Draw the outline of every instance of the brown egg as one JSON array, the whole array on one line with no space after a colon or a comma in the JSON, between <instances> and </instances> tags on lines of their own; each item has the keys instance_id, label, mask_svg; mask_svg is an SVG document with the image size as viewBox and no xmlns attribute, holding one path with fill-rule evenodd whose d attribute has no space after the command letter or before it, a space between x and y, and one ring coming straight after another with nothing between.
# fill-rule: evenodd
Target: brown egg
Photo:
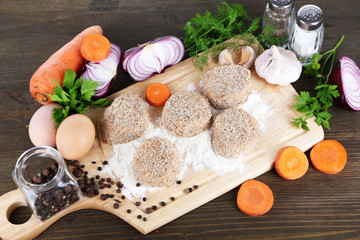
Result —
<instances>
[{"instance_id":1,"label":"brown egg","mask_svg":"<svg viewBox=\"0 0 360 240\"><path fill-rule=\"evenodd\" d=\"M85 155L90 150L93 145L95 137L95 129L94 125L90 119L86 116L82 114L75 114L66 118L60 125L57 132L56 137L56 144L58 150L65 159L72 160L77 160Z\"/></svg>"}]
</instances>

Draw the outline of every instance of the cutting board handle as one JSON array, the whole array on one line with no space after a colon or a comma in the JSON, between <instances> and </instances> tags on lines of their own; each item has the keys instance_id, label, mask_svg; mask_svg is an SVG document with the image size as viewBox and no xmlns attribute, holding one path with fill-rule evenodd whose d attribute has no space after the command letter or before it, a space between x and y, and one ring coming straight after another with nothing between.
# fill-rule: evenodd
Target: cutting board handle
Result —
<instances>
[{"instance_id":1,"label":"cutting board handle","mask_svg":"<svg viewBox=\"0 0 360 240\"><path fill-rule=\"evenodd\" d=\"M16 189L5 194L0 197L0 238L4 240L10 239L11 240L22 240L33 239L41 233L57 220L63 216L74 211L81 209L87 208L91 208L92 204L90 199L87 200L83 198L78 202L74 204L53 216L45 221L41 221L33 213L27 222L20 224L14 224L9 221L10 214L17 208L23 206L28 206L26 202L25 197L20 189Z\"/></svg>"},{"instance_id":2,"label":"cutting board handle","mask_svg":"<svg viewBox=\"0 0 360 240\"><path fill-rule=\"evenodd\" d=\"M28 221L22 224L14 224L9 221L10 214L17 208L23 206L28 206L25 200L25 196L22 193L20 189L16 189L5 194L0 197L0 237L5 240L6 239L27 239L27 238L31 239L39 234L33 233L29 235L29 231L37 231L33 228L38 224L41 224L41 221L37 219L33 214Z\"/></svg>"}]
</instances>

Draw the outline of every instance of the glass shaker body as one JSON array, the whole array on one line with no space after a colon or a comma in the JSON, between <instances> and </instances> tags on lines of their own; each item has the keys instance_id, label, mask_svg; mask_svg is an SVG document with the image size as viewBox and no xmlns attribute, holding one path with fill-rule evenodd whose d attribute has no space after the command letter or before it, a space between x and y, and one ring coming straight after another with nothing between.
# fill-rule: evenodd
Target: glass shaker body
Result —
<instances>
[{"instance_id":1,"label":"glass shaker body","mask_svg":"<svg viewBox=\"0 0 360 240\"><path fill-rule=\"evenodd\" d=\"M306 5L299 9L295 26L293 31L291 35L291 43L290 41L291 50L295 53L302 65L305 65L312 58L313 54L316 54L320 52L323 40L324 33L323 16L322 10L318 7L314 5Z\"/></svg>"},{"instance_id":2,"label":"glass shaker body","mask_svg":"<svg viewBox=\"0 0 360 240\"><path fill-rule=\"evenodd\" d=\"M29 149L21 155L17 161L16 166L12 174L13 179L17 185L22 191L29 206L36 217L43 221L51 217L79 200L81 192L77 181L68 168L60 153L51 147L41 146ZM44 179L49 179L49 181L44 181Z\"/></svg>"},{"instance_id":3,"label":"glass shaker body","mask_svg":"<svg viewBox=\"0 0 360 240\"><path fill-rule=\"evenodd\" d=\"M280 38L280 41L276 45L281 47L288 48L289 46L291 31L292 33L295 21L295 15L294 0L270 0L267 4L264 12L262 24L263 29L269 25L273 28L265 32L265 34ZM267 47L271 47L270 43L266 43Z\"/></svg>"}]
</instances>

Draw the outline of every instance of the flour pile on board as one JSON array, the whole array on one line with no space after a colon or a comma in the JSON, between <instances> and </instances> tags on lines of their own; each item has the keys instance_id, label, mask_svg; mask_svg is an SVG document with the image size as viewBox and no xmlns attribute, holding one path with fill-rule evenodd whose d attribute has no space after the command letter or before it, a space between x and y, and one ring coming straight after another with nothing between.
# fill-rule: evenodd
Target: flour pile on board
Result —
<instances>
[{"instance_id":1,"label":"flour pile on board","mask_svg":"<svg viewBox=\"0 0 360 240\"><path fill-rule=\"evenodd\" d=\"M119 178L124 185L122 192L128 199L140 198L146 195L147 191L152 192L162 189L160 188L142 186L137 187L136 184L138 183L134 176L132 166L135 153L144 140L157 136L163 137L167 139L177 147L182 161L182 167L178 179L184 178L189 170L196 171L200 171L206 167L215 172L220 176L236 171L242 173L247 170L243 161L243 156L233 159L226 159L218 155L212 146L211 139L211 130L206 130L195 136L190 138L186 138L174 136L166 130L155 126L151 122L148 128L141 138L125 144L121 144L113 145L113 155L108 164L103 170L114 177L114 173ZM261 131L266 131L266 120L273 115L275 110L273 106L268 104L266 100L262 99L260 94L255 91L252 91L246 102L239 107L250 113L259 123ZM212 108L214 117L221 112Z\"/></svg>"}]
</instances>

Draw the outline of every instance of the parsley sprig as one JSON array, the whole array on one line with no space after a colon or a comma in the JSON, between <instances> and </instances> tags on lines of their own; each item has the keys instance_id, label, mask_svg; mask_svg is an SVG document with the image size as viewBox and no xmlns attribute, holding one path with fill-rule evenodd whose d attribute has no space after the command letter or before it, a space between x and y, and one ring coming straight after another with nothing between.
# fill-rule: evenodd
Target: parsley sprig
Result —
<instances>
[{"instance_id":1,"label":"parsley sprig","mask_svg":"<svg viewBox=\"0 0 360 240\"><path fill-rule=\"evenodd\" d=\"M105 107L111 104L105 98L101 98L95 101L92 100L93 95L95 94L95 90L99 84L91 79L84 81L82 77L76 79L76 75L75 71L68 69L67 70L64 75L63 86L61 87L57 82L53 80L56 85L53 94L48 94L51 100L56 102L64 108L53 108L53 117L55 121L58 125L69 115L77 113L84 113L91 105L99 107Z\"/></svg>"},{"instance_id":2,"label":"parsley sprig","mask_svg":"<svg viewBox=\"0 0 360 240\"><path fill-rule=\"evenodd\" d=\"M333 105L333 99L340 96L336 85L328 84L328 81L332 71L334 64L336 50L337 50L343 41L344 37L343 35L340 40L334 48L328 51L323 54L314 54L309 62L305 66L304 73L308 75L313 76L318 79L318 81L314 89L316 92L316 97L311 97L309 92L305 91L301 91L299 96L296 99L297 101L294 106L294 110L304 113L304 116L301 116L295 119L293 123L298 127L309 131L307 120L315 116L315 122L320 126L322 125L328 129L330 129L329 119L333 116L328 112L328 108ZM321 67L320 62L324 57L325 59Z\"/></svg>"},{"instance_id":3,"label":"parsley sprig","mask_svg":"<svg viewBox=\"0 0 360 240\"><path fill-rule=\"evenodd\" d=\"M185 30L185 36L184 40L185 52L193 60L194 66L202 70L204 66L206 66L210 56L216 61L221 50L227 48L236 50L242 46L251 44L257 41L262 42L266 41L271 45L279 41L279 39L270 35L273 31L270 26L264 28L262 32L256 37L253 36L254 32L258 30L259 28L261 18L259 17L252 19L249 17L243 5L236 3L230 5L225 2L221 2L221 4L217 6L217 13L212 13L206 10L202 16L199 12L196 16L186 23L184 30ZM237 41L225 43L225 41L234 37ZM198 54L202 52L199 56Z\"/></svg>"}]
</instances>

